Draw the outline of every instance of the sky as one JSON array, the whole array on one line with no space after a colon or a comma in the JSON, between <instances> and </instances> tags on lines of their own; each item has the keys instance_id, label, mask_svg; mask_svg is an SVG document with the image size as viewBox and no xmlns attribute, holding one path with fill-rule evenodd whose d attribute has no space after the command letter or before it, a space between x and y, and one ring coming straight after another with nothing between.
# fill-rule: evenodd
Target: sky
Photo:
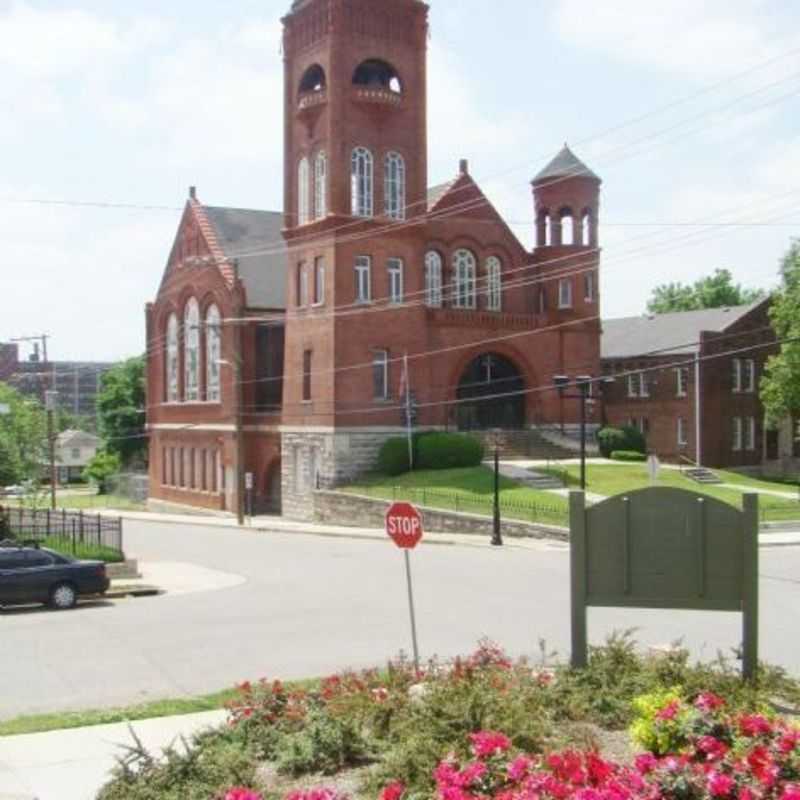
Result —
<instances>
[{"instance_id":1,"label":"sky","mask_svg":"<svg viewBox=\"0 0 800 800\"><path fill-rule=\"evenodd\" d=\"M724 266L745 286L770 288L776 284L779 259L800 231L800 4L786 0L675 0L655 4L634 0L431 0L429 67L429 184L454 178L460 158L469 158L472 174L527 248L533 245L533 214L529 180L566 142L603 180L600 221L602 314L608 318L642 313L654 285L670 281L692 281ZM282 202L282 67L279 21L290 0L0 0L0 236L5 256L0 263L0 340L48 332L52 359L114 360L144 352L144 304L154 299L190 184L206 204L279 210Z\"/></svg>"}]
</instances>

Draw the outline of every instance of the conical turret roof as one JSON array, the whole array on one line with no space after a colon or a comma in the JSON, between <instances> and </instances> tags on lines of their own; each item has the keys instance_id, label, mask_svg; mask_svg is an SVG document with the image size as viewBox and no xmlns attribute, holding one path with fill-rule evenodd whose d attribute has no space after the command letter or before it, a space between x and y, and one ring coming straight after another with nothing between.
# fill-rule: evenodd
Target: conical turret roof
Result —
<instances>
[{"instance_id":1,"label":"conical turret roof","mask_svg":"<svg viewBox=\"0 0 800 800\"><path fill-rule=\"evenodd\" d=\"M538 183L546 179L573 177L585 177L600 182L600 178L579 159L575 155L566 144L561 150L533 179L533 183Z\"/></svg>"}]
</instances>

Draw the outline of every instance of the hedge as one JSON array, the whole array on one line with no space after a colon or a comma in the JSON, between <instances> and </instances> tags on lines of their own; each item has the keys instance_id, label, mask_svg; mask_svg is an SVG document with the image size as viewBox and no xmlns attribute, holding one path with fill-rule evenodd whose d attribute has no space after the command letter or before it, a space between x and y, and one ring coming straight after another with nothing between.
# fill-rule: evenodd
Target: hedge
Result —
<instances>
[{"instance_id":1,"label":"hedge","mask_svg":"<svg viewBox=\"0 0 800 800\"><path fill-rule=\"evenodd\" d=\"M647 460L647 456L643 453L635 451L627 451L621 450L619 451L613 451L610 455L611 460L626 462L644 462Z\"/></svg>"},{"instance_id":2,"label":"hedge","mask_svg":"<svg viewBox=\"0 0 800 800\"><path fill-rule=\"evenodd\" d=\"M470 436L462 434L433 432L422 435L418 438L416 445L416 461L415 466L421 469L428 469L435 470L478 466L482 462L484 453L482 442Z\"/></svg>"},{"instance_id":3,"label":"hedge","mask_svg":"<svg viewBox=\"0 0 800 800\"><path fill-rule=\"evenodd\" d=\"M614 451L621 451L638 452L642 454L646 452L646 443L644 435L635 427L626 426L621 428L605 427L597 433L598 444L601 454L608 459Z\"/></svg>"},{"instance_id":4,"label":"hedge","mask_svg":"<svg viewBox=\"0 0 800 800\"><path fill-rule=\"evenodd\" d=\"M378 461L379 468L382 473L391 476L399 475L410 471L409 458L408 438L395 437L387 440L382 446L379 452Z\"/></svg>"}]
</instances>

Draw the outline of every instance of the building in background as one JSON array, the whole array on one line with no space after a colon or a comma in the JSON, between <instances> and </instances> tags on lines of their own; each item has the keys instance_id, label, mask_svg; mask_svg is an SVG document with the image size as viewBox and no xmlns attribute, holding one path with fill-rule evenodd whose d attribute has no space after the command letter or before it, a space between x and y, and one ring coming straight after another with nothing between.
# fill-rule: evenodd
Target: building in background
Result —
<instances>
[{"instance_id":1,"label":"building in background","mask_svg":"<svg viewBox=\"0 0 800 800\"><path fill-rule=\"evenodd\" d=\"M613 426L633 425L645 434L649 450L665 460L680 463L696 462L708 467L755 467L778 458L778 432L765 430L763 405L759 396L759 384L767 359L779 350L769 318L769 298L745 306L653 315L603 321L602 360L604 374L620 376L604 393L604 420Z\"/></svg>"},{"instance_id":2,"label":"building in background","mask_svg":"<svg viewBox=\"0 0 800 800\"><path fill-rule=\"evenodd\" d=\"M416 429L513 430L578 423L579 403L553 391L553 375L600 375L599 218L600 179L566 147L534 178L531 223L538 236L533 252L522 245L473 179L465 159L449 181L430 188L427 159L427 78L428 6L418 0L296 0L284 20L284 213L204 206L191 191L155 302L147 310L150 497L160 502L234 511L237 506L237 474L247 472L255 510L280 508L295 519L313 516L313 489L340 484L374 467L383 441L405 433L406 391L411 396Z\"/></svg>"},{"instance_id":3,"label":"building in background","mask_svg":"<svg viewBox=\"0 0 800 800\"><path fill-rule=\"evenodd\" d=\"M57 472L57 479L60 484L65 484L82 480L83 471L89 463L96 455L102 444L100 438L90 433L74 430L68 430L61 433L56 437L55 448L55 460Z\"/></svg>"}]
</instances>

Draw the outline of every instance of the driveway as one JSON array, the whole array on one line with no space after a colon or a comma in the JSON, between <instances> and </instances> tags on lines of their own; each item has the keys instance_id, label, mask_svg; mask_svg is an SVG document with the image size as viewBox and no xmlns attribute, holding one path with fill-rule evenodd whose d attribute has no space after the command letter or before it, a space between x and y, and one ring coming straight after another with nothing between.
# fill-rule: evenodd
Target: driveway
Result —
<instances>
[{"instance_id":1,"label":"driveway","mask_svg":"<svg viewBox=\"0 0 800 800\"><path fill-rule=\"evenodd\" d=\"M126 524L126 545L130 554L152 564L184 564L226 574L230 578L204 591L92 604L67 613L29 611L0 613L3 645L0 661L0 685L15 688L0 695L0 719L24 713L121 705L155 699L215 691L242 680L269 676L295 678L319 675L345 668L379 664L402 649L411 651L403 559L389 542L283 534L261 534L198 524L184 525L129 520ZM514 654L538 655L540 639L564 656L569 652L568 555L566 548L544 544L530 549L423 546L412 554L420 645L423 656L450 656L469 651L482 636L492 637ZM710 659L740 642L740 615L696 612L591 610L589 638L598 643L612 630L639 626L643 644L663 644L682 638L697 654ZM762 657L800 673L800 650L796 646L796 632L800 627L800 548L762 549Z\"/></svg>"}]
</instances>

